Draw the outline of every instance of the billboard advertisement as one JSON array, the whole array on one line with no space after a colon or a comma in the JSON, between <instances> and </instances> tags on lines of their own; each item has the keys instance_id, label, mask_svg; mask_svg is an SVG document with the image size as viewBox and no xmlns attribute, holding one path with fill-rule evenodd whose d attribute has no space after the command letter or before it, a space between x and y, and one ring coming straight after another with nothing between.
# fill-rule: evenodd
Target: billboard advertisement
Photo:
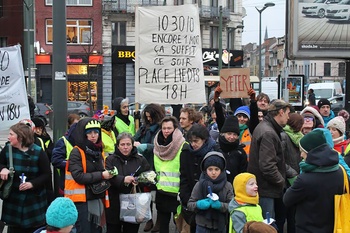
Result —
<instances>
[{"instance_id":1,"label":"billboard advertisement","mask_svg":"<svg viewBox=\"0 0 350 233\"><path fill-rule=\"evenodd\" d=\"M287 42L288 44L287 55L289 59L326 58L349 58L350 40L350 0L292 0L288 2L288 16L287 20L288 24L287 31Z\"/></svg>"}]
</instances>

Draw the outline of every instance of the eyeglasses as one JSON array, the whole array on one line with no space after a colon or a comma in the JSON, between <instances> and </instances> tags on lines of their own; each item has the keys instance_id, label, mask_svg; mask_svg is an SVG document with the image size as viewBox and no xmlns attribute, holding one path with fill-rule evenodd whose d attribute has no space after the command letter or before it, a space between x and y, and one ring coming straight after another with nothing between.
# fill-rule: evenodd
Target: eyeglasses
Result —
<instances>
[{"instance_id":1,"label":"eyeglasses","mask_svg":"<svg viewBox=\"0 0 350 233\"><path fill-rule=\"evenodd\" d=\"M304 117L304 120L307 121L313 121L315 119L312 117Z\"/></svg>"}]
</instances>

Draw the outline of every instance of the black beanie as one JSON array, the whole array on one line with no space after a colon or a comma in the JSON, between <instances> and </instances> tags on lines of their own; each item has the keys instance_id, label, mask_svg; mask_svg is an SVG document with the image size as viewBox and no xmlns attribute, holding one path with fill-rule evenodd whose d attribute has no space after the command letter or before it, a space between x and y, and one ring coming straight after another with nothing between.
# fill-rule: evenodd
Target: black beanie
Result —
<instances>
[{"instance_id":1,"label":"black beanie","mask_svg":"<svg viewBox=\"0 0 350 233\"><path fill-rule=\"evenodd\" d=\"M216 155L212 155L210 156L204 160L204 167L203 165L204 171L206 171L208 167L212 166L216 166L217 167L221 169L219 170L224 170L225 166L225 162L224 162L223 158L220 157Z\"/></svg>"},{"instance_id":2,"label":"black beanie","mask_svg":"<svg viewBox=\"0 0 350 233\"><path fill-rule=\"evenodd\" d=\"M329 100L324 98L323 98L318 101L318 105L317 105L320 110L323 105L327 105L331 106L331 104Z\"/></svg>"},{"instance_id":3,"label":"black beanie","mask_svg":"<svg viewBox=\"0 0 350 233\"><path fill-rule=\"evenodd\" d=\"M45 124L43 120L37 117L33 118L32 117L32 121L35 125L35 127L40 127L44 128L45 126Z\"/></svg>"},{"instance_id":4,"label":"black beanie","mask_svg":"<svg viewBox=\"0 0 350 233\"><path fill-rule=\"evenodd\" d=\"M235 116L228 116L225 120L224 124L221 130L220 129L220 133L224 133L231 132L236 133L238 136L240 133L239 125L238 120L239 119Z\"/></svg>"}]
</instances>

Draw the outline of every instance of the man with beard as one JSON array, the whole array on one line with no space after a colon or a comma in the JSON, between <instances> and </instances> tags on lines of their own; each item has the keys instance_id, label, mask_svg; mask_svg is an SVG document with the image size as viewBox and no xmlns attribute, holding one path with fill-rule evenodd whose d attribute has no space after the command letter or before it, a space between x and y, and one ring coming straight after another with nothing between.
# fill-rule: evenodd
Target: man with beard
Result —
<instances>
[{"instance_id":1,"label":"man with beard","mask_svg":"<svg viewBox=\"0 0 350 233\"><path fill-rule=\"evenodd\" d=\"M248 166L248 171L256 176L259 187L259 202L262 208L264 218L266 218L266 213L269 212L272 218L275 218L275 208L276 202L281 201L282 196L285 185L285 163L280 133L281 133L289 118L289 114L291 106L283 100L278 99L272 102L271 102L264 120L256 127L253 134L250 152L250 158Z\"/></svg>"}]
</instances>

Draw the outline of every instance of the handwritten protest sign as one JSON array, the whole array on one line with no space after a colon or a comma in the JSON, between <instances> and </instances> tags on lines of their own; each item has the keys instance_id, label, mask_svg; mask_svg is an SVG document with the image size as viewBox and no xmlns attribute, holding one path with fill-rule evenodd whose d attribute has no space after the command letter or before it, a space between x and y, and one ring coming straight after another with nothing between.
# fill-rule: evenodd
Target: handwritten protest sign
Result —
<instances>
[{"instance_id":1,"label":"handwritten protest sign","mask_svg":"<svg viewBox=\"0 0 350 233\"><path fill-rule=\"evenodd\" d=\"M29 111L27 95L25 84L22 60L20 46L16 45L11 47L4 47L0 48L0 97L0 130L5 130L10 128L14 124L25 118L30 119L30 115Z\"/></svg>"},{"instance_id":2,"label":"handwritten protest sign","mask_svg":"<svg viewBox=\"0 0 350 233\"><path fill-rule=\"evenodd\" d=\"M232 69L222 69L220 72L220 86L223 91L221 94L222 99L223 98L244 98L249 97L247 93L250 88L250 72L249 68L234 68Z\"/></svg>"},{"instance_id":3,"label":"handwritten protest sign","mask_svg":"<svg viewBox=\"0 0 350 233\"><path fill-rule=\"evenodd\" d=\"M202 56L202 47L201 42L198 6L188 4L179 6L165 6L137 7L136 13L135 46L136 55L135 64L135 101L141 103L149 103L156 102L162 104L205 103L205 87Z\"/></svg>"}]
</instances>

